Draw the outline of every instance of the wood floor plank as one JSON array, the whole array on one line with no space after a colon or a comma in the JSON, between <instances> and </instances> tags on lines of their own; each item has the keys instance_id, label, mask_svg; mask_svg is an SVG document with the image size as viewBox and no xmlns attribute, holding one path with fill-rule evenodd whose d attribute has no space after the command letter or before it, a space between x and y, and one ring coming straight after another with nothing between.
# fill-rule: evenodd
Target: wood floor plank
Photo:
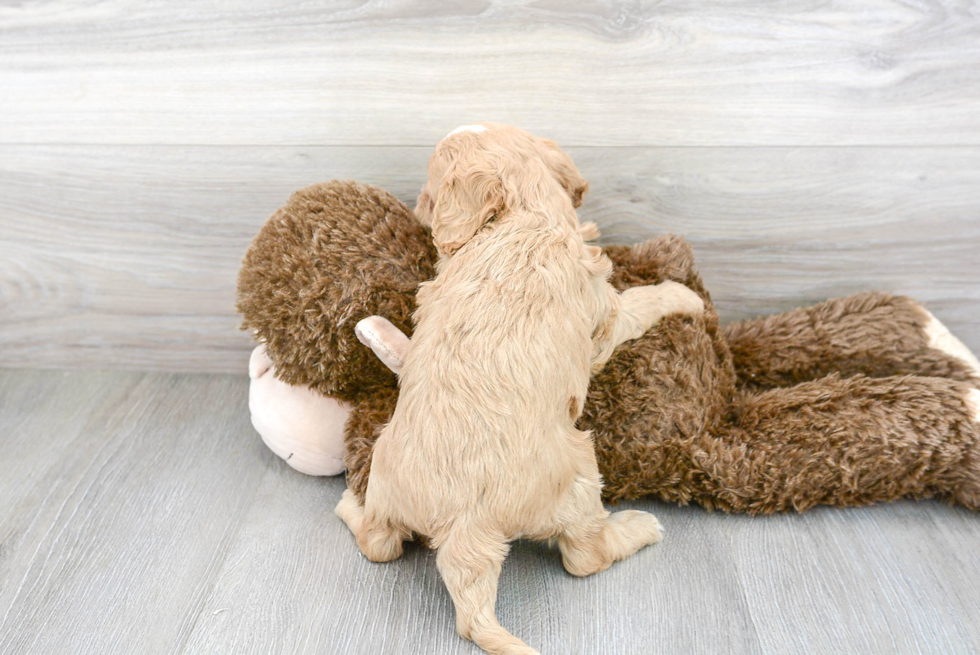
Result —
<instances>
[{"instance_id":1,"label":"wood floor plank","mask_svg":"<svg viewBox=\"0 0 980 655\"><path fill-rule=\"evenodd\" d=\"M0 328L0 365L238 372L245 370L250 343L233 311L235 279L242 255L266 218L298 188L335 177L379 184L413 205L431 148L337 148L89 146L0 146L0 298L5 306ZM787 309L862 290L878 289L917 296L969 346L980 351L980 260L975 251L980 239L980 148L571 148L571 153L592 185L580 215L601 224L605 242L634 242L665 231L685 234L694 242L697 260L725 321Z\"/></svg>"},{"instance_id":2,"label":"wood floor plank","mask_svg":"<svg viewBox=\"0 0 980 655\"><path fill-rule=\"evenodd\" d=\"M283 3L255 0L229 6L218 3L66 0L58 3L3 3L0 16L0 143L117 143L335 145L421 145L433 143L456 125L491 118L551 134L567 145L980 145L980 18L971 2L858 0L841 5L796 0L774 4L670 1L651 3L584 1L572 3L503 1Z\"/></svg>"},{"instance_id":3,"label":"wood floor plank","mask_svg":"<svg viewBox=\"0 0 980 655\"><path fill-rule=\"evenodd\" d=\"M475 654L481 652L454 633L453 607L436 571L433 553L412 544L400 560L374 565L361 556L349 531L331 512L345 485L342 478L311 478L297 473L267 452L247 423L246 382L240 377L216 376L0 370L0 654L95 653L270 653ZM564 573L557 551L543 543L517 542L503 568L497 609L502 623L542 651L592 654L897 652L904 653L971 653L980 648L976 609L980 604L980 522L976 513L931 502L904 502L850 510L817 509L806 514L764 518L710 514L698 508L642 501L622 505L655 512L667 528L666 540L596 576L580 580ZM32 435L41 452L31 462L24 447Z\"/></svg>"},{"instance_id":4,"label":"wood floor plank","mask_svg":"<svg viewBox=\"0 0 980 655\"><path fill-rule=\"evenodd\" d=\"M452 604L438 576L432 551L411 544L401 559L385 564L371 564L360 553L345 525L331 513L344 487L342 478L316 479L301 476L283 465L269 472L187 644L185 653L212 652L309 654L326 652L391 654L482 653L455 634ZM667 527L669 536L660 546L654 546L596 576L577 580L563 571L557 551L543 544L516 542L501 574L497 607L500 623L543 652L610 653L629 655L688 652L761 653L721 525L722 516L709 516L698 510L649 502L630 505L654 510Z\"/></svg>"},{"instance_id":5,"label":"wood floor plank","mask_svg":"<svg viewBox=\"0 0 980 655\"><path fill-rule=\"evenodd\" d=\"M473 648L461 648L451 629L451 612L447 597L438 595L433 561L417 549L391 566L375 566L362 557L346 529L332 511L345 485L342 478L319 479L300 475L280 462L267 472L240 533L197 620L183 652L287 653L424 652L419 650L396 651L389 643L407 629L419 641L419 630L425 630L427 652L452 653L478 653ZM408 611L416 612L409 626L403 618Z\"/></svg>"},{"instance_id":6,"label":"wood floor plank","mask_svg":"<svg viewBox=\"0 0 980 655\"><path fill-rule=\"evenodd\" d=\"M39 371L35 370L0 370L0 476L3 492L0 496L0 551L9 551L14 545L11 525L8 520L14 509L57 462L65 445L73 441L102 405L117 403L143 377L138 374Z\"/></svg>"},{"instance_id":7,"label":"wood floor plank","mask_svg":"<svg viewBox=\"0 0 980 655\"><path fill-rule=\"evenodd\" d=\"M980 555L976 547L979 527L976 513L931 502L904 502L876 507L844 510L816 509L803 516L792 515L753 519L732 516L730 523L732 551L755 623L766 653L869 652L920 653L971 653L980 648L975 609L980 606Z\"/></svg>"},{"instance_id":8,"label":"wood floor plank","mask_svg":"<svg viewBox=\"0 0 980 655\"><path fill-rule=\"evenodd\" d=\"M52 443L45 455L52 464L20 502L2 517L4 546L0 560L0 653L62 653L68 644L74 653L154 653L179 651L233 539L271 457L249 426L246 404L247 384L242 378L190 376L144 375L124 393L103 402L93 399L95 410L87 417L72 417L80 429L75 439L67 429L64 441ZM115 373L120 387L132 376ZM8 442L0 442L0 451L6 456ZM48 373L55 391L57 373ZM7 479L0 486L6 492Z\"/></svg>"}]
</instances>

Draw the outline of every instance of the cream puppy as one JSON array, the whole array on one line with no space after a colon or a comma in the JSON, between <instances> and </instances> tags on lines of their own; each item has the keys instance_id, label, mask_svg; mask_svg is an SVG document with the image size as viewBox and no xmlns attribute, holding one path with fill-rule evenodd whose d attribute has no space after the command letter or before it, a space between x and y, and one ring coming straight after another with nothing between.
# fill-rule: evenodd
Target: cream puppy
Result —
<instances>
[{"instance_id":1,"label":"cream puppy","mask_svg":"<svg viewBox=\"0 0 980 655\"><path fill-rule=\"evenodd\" d=\"M642 511L607 512L600 501L601 482L590 434L576 429L592 371L600 369L618 343L640 336L668 313L703 311L699 296L676 282L635 288L619 294L607 283L612 263L584 238L598 236L593 224L580 226L575 210L588 187L569 157L552 143L512 127L488 123L457 130L438 144L429 166L429 179L418 200L416 216L431 229L442 259L436 279L419 287L415 330L400 373L400 394L394 415L375 443L364 507L347 490L336 511L352 530L363 553L374 562L391 560L402 554L402 543L414 533L426 536L437 553L437 566L455 603L458 632L492 654L536 653L498 624L494 609L499 573L511 541L519 538L556 539L567 571L583 577L662 539L657 518Z\"/></svg>"}]
</instances>

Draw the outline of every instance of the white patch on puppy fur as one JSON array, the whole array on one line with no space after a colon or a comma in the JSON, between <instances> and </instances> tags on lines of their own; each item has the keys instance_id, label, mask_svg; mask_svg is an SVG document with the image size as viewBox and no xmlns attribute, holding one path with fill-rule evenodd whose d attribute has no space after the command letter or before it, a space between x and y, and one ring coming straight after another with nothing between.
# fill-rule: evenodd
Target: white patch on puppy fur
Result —
<instances>
[{"instance_id":1,"label":"white patch on puppy fur","mask_svg":"<svg viewBox=\"0 0 980 655\"><path fill-rule=\"evenodd\" d=\"M463 125L456 128L449 133L446 138L462 132L473 132L478 133L487 131L488 128L484 126L476 124L472 124L468 125Z\"/></svg>"},{"instance_id":2,"label":"white patch on puppy fur","mask_svg":"<svg viewBox=\"0 0 980 655\"><path fill-rule=\"evenodd\" d=\"M962 361L973 370L974 374L980 377L980 362L974 354L958 339L934 316L928 310L924 310L930 319L924 328L928 341L928 346L943 352Z\"/></svg>"}]
</instances>

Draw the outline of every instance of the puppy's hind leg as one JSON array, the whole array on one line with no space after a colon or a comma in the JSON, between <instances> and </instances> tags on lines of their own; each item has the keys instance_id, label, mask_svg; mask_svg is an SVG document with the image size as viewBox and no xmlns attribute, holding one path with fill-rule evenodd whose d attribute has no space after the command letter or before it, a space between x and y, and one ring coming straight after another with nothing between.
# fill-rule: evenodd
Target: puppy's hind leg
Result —
<instances>
[{"instance_id":1,"label":"puppy's hind leg","mask_svg":"<svg viewBox=\"0 0 980 655\"><path fill-rule=\"evenodd\" d=\"M587 576L607 569L613 562L624 559L644 547L661 541L663 533L660 523L651 513L633 510L626 510L610 514L602 505L600 495L601 485L597 474L593 477L579 476L570 487L561 510L562 531L557 540L565 569L574 576Z\"/></svg>"},{"instance_id":2,"label":"puppy's hind leg","mask_svg":"<svg viewBox=\"0 0 980 655\"><path fill-rule=\"evenodd\" d=\"M489 534L486 530L472 527L465 518L453 526L447 539L438 548L436 561L437 567L455 604L457 630L461 636L471 640L492 655L537 655L538 651L531 648L500 625L495 614L498 580L502 564L509 548L502 536Z\"/></svg>"},{"instance_id":3,"label":"puppy's hind leg","mask_svg":"<svg viewBox=\"0 0 980 655\"><path fill-rule=\"evenodd\" d=\"M384 562L394 560L401 556L403 549L403 542L409 535L397 529L387 521L369 518L364 507L359 504L356 497L351 490L347 488L334 511L347 525L355 537L357 543L363 554L370 560L376 562Z\"/></svg>"}]
</instances>

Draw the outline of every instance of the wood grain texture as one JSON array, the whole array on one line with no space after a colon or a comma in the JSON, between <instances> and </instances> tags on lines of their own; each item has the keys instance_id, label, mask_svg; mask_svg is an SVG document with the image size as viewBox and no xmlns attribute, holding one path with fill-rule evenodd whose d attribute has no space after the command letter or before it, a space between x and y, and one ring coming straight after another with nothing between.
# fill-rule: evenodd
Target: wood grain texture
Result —
<instances>
[{"instance_id":1,"label":"wood grain texture","mask_svg":"<svg viewBox=\"0 0 980 655\"><path fill-rule=\"evenodd\" d=\"M980 14L974 1L857 0L852 2L651 2L455 0L451 2L277 2L258 0L237 3L64 1L2 4L0 15L0 143L110 143L332 145L429 145L459 124L492 118L553 136L566 145L980 145Z\"/></svg>"},{"instance_id":2,"label":"wood grain texture","mask_svg":"<svg viewBox=\"0 0 980 655\"><path fill-rule=\"evenodd\" d=\"M761 522L733 520L730 527L732 548L750 609L767 653L859 652L874 653L976 653L980 647L980 633L975 618L980 602L980 587L971 581L980 580L980 525L974 512L934 504L902 503L844 511L819 509L804 516L776 516ZM797 626L794 630L777 629L787 625Z\"/></svg>"},{"instance_id":3,"label":"wood grain texture","mask_svg":"<svg viewBox=\"0 0 980 655\"><path fill-rule=\"evenodd\" d=\"M330 148L109 146L0 146L0 153L0 365L234 372L245 370L250 342L234 313L235 279L242 255L267 217L297 188L330 178L350 178L383 186L413 205L431 148ZM974 350L980 350L980 194L980 148L571 148L571 153L592 185L580 215L601 225L606 242L636 242L665 231L686 234L694 244L697 260L724 320L742 319L868 289L905 293L919 298Z\"/></svg>"},{"instance_id":4,"label":"wood grain texture","mask_svg":"<svg viewBox=\"0 0 980 655\"><path fill-rule=\"evenodd\" d=\"M186 646L186 652L285 653L308 654L328 652L410 654L483 652L455 636L453 607L436 571L434 552L412 544L401 559L384 565L373 564L361 556L352 537L332 512L345 486L341 478L318 480L302 477L283 465L268 473L239 538ZM531 541L515 543L501 575L497 609L501 623L544 652L647 654L687 652L756 653L760 648L718 517L703 523L703 512L653 503L641 504L667 522L673 548L650 548L598 576L580 580L564 573L557 550Z\"/></svg>"},{"instance_id":5,"label":"wood grain texture","mask_svg":"<svg viewBox=\"0 0 980 655\"><path fill-rule=\"evenodd\" d=\"M348 530L332 511L345 485L342 478L310 478L297 473L267 452L247 423L247 383L243 376L181 375L0 370L0 609L0 655L31 655L126 653L196 653L384 655L477 654L481 651L455 634L452 604L436 572L433 553L414 544L395 562L373 565L360 554ZM667 528L664 541L599 574L581 580L564 573L556 550L542 543L516 542L503 568L497 608L502 623L543 652L595 655L846 653L971 653L980 648L976 609L980 604L980 524L977 514L931 502L904 502L863 509L817 509L807 514L766 517L728 516L649 500L622 505L654 511ZM24 444L39 446L28 461Z\"/></svg>"},{"instance_id":6,"label":"wood grain texture","mask_svg":"<svg viewBox=\"0 0 980 655\"><path fill-rule=\"evenodd\" d=\"M237 330L233 286L242 254L267 216L301 186L335 177L378 184L412 203L432 145L455 125L488 119L510 122L557 140L570 151L593 186L581 216L600 223L606 243L637 241L665 231L687 234L723 319L746 318L871 288L916 295L976 352L980 345L980 10L975 0L742 2L494 1L196 2L57 0L0 4L0 366L235 372L238 377L0 370L0 654L93 653L479 653L454 633L452 607L428 550L412 546L397 563L370 565L332 511L344 481L303 478L267 452L248 424L246 366L249 338ZM579 581L563 573L557 553L543 544L516 543L502 574L498 610L502 623L546 653L672 653L977 652L980 648L980 525L975 514L929 502L753 519L639 501L665 522L667 540L598 576Z\"/></svg>"},{"instance_id":7,"label":"wood grain texture","mask_svg":"<svg viewBox=\"0 0 980 655\"><path fill-rule=\"evenodd\" d=\"M2 371L2 390L33 390L33 398L21 401L33 408L10 438L0 442L0 469L15 468L15 475L0 475L0 498L4 499L0 521L0 653L61 653L69 645L73 653L177 653L197 618L204 592L209 589L271 456L255 438L249 426L245 397L247 384L243 379L126 374L73 374ZM17 453L28 440L37 444L30 462ZM34 472L31 486L22 481L22 468ZM59 416L67 420L53 433L50 422ZM13 491L20 498L11 508L5 501Z\"/></svg>"},{"instance_id":8,"label":"wood grain texture","mask_svg":"<svg viewBox=\"0 0 980 655\"><path fill-rule=\"evenodd\" d=\"M38 371L9 372L0 370L0 429L3 456L0 460L0 472L4 493L0 495L0 519L5 531L0 536L0 553L11 544L11 526L5 519L15 513L17 505L30 494L57 459L57 454L64 445L74 440L101 404L117 402L120 394L125 394L138 376L134 375L79 373L55 373Z\"/></svg>"}]
</instances>

